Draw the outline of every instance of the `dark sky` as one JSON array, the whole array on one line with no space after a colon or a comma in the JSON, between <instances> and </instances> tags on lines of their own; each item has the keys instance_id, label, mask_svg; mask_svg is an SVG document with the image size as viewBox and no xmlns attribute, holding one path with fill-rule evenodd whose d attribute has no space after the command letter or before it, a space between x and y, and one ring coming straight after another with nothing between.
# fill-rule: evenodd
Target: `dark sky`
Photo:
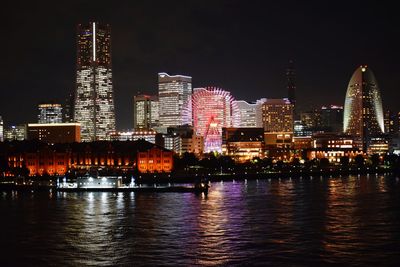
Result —
<instances>
[{"instance_id":1,"label":"dark sky","mask_svg":"<svg viewBox=\"0 0 400 267\"><path fill-rule=\"evenodd\" d=\"M392 1L238 1L231 0L174 1L119 1L70 1L5 1L0 12L1 31L0 88L0 113L6 124L36 122L36 105L44 100L64 101L70 90L74 90L76 51L76 24L95 20L112 24L112 44L113 76L117 121L117 128L122 129L133 128L132 99L137 92L157 93L157 72L189 75L193 77L193 87L213 85L231 91L236 99L254 100L264 97L286 97L285 71L289 58L294 60L297 73L297 98L300 109L323 104L343 104L347 84L354 70L361 64L368 64L375 74L381 89L384 108L400 111L398 104L400 78L398 65L400 58L400 24L397 9Z\"/></svg>"}]
</instances>

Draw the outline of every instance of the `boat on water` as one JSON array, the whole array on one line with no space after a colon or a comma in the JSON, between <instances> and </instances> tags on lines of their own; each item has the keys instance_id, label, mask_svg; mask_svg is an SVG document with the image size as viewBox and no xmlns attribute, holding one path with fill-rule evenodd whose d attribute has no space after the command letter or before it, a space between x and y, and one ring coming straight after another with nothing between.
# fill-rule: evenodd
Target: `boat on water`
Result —
<instances>
[{"instance_id":1,"label":"boat on water","mask_svg":"<svg viewBox=\"0 0 400 267\"><path fill-rule=\"evenodd\" d=\"M57 182L56 190L62 192L191 192L201 194L201 193L208 194L209 184L203 181L196 182L193 186L189 185L173 185L169 184L165 185L153 184L148 185L136 184L134 179L132 179L131 183L127 185L122 183L122 177L107 176L99 177L85 176L83 177L78 177L76 182L67 182L65 178Z\"/></svg>"}]
</instances>

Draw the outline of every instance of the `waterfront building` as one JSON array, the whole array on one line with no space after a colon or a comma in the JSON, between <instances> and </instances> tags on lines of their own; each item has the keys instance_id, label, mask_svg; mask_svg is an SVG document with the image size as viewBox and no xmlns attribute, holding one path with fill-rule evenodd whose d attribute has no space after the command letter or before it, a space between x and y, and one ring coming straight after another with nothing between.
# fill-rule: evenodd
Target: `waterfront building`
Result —
<instances>
[{"instance_id":1,"label":"waterfront building","mask_svg":"<svg viewBox=\"0 0 400 267\"><path fill-rule=\"evenodd\" d=\"M340 163L340 158L346 156L352 161L354 157L360 154L363 155L363 151L358 148L354 141L350 136L341 134L329 133L321 133L317 134L314 134L312 138L312 148L304 150L306 154L308 159L315 159L327 158L331 162L336 163Z\"/></svg>"},{"instance_id":2,"label":"waterfront building","mask_svg":"<svg viewBox=\"0 0 400 267\"><path fill-rule=\"evenodd\" d=\"M3 142L4 140L4 123L2 118L0 115L0 142Z\"/></svg>"},{"instance_id":3,"label":"waterfront building","mask_svg":"<svg viewBox=\"0 0 400 267\"><path fill-rule=\"evenodd\" d=\"M4 140L12 141L14 140L21 141L26 139L27 132L25 123L21 125L15 125L9 126L4 129Z\"/></svg>"},{"instance_id":4,"label":"waterfront building","mask_svg":"<svg viewBox=\"0 0 400 267\"><path fill-rule=\"evenodd\" d=\"M152 130L140 129L139 130L129 131L124 131L126 132L121 131L115 132L110 135L110 139L113 141L136 141L140 139L142 139L148 142L155 144L156 142L156 131Z\"/></svg>"},{"instance_id":5,"label":"waterfront building","mask_svg":"<svg viewBox=\"0 0 400 267\"><path fill-rule=\"evenodd\" d=\"M57 143L66 143L81 142L81 135L80 124L78 123L33 123L28 125L27 134L27 140L37 140L52 144Z\"/></svg>"},{"instance_id":6,"label":"waterfront building","mask_svg":"<svg viewBox=\"0 0 400 267\"><path fill-rule=\"evenodd\" d=\"M359 66L353 74L348 85L345 99L343 132L347 134L353 136L356 146L364 151L367 151L371 141L375 138L381 136L384 132L384 120L381 95L379 87L372 71L366 66Z\"/></svg>"},{"instance_id":7,"label":"waterfront building","mask_svg":"<svg viewBox=\"0 0 400 267\"><path fill-rule=\"evenodd\" d=\"M162 136L158 138L157 137L156 144L159 145L165 148L165 149L173 151L174 153L179 154L181 153L182 141L182 140L179 134L174 132L174 133L159 134Z\"/></svg>"},{"instance_id":8,"label":"waterfront building","mask_svg":"<svg viewBox=\"0 0 400 267\"><path fill-rule=\"evenodd\" d=\"M137 165L140 173L159 173L164 172L168 173L172 171L173 167L173 152L167 150L160 147L155 146L150 149L146 151L138 152Z\"/></svg>"},{"instance_id":9,"label":"waterfront building","mask_svg":"<svg viewBox=\"0 0 400 267\"><path fill-rule=\"evenodd\" d=\"M232 128L234 127L227 128L223 127L222 130L222 154L232 157L235 161L240 162L244 162L252 159L258 157L263 159L265 155L264 138L264 132L263 128Z\"/></svg>"},{"instance_id":10,"label":"waterfront building","mask_svg":"<svg viewBox=\"0 0 400 267\"><path fill-rule=\"evenodd\" d=\"M87 141L106 140L110 132L115 132L115 118L113 92L111 54L111 29L109 25L103 25L96 22L91 22L90 24L78 24L77 45L77 57L76 90L74 112L74 121L81 124L81 137L82 141Z\"/></svg>"},{"instance_id":11,"label":"waterfront building","mask_svg":"<svg viewBox=\"0 0 400 267\"><path fill-rule=\"evenodd\" d=\"M195 88L192 99L192 105L193 123L196 134L204 138L204 152L207 153L214 151L221 153L222 151L222 127L237 127L240 123L239 111L233 97L229 92L219 88L213 87L208 87L204 88Z\"/></svg>"},{"instance_id":12,"label":"waterfront building","mask_svg":"<svg viewBox=\"0 0 400 267\"><path fill-rule=\"evenodd\" d=\"M159 125L159 102L157 96L143 95L134 96L133 104L134 112L134 129L156 129Z\"/></svg>"},{"instance_id":13,"label":"waterfront building","mask_svg":"<svg viewBox=\"0 0 400 267\"><path fill-rule=\"evenodd\" d=\"M55 103L43 103L38 105L39 114L38 115L38 123L41 124L58 123L62 123L62 108L61 104Z\"/></svg>"},{"instance_id":14,"label":"waterfront building","mask_svg":"<svg viewBox=\"0 0 400 267\"><path fill-rule=\"evenodd\" d=\"M69 171L74 172L79 175L83 175L92 170L108 170L113 172L124 171L122 172L131 171L137 169L141 172L170 172L173 168L172 152L155 145L144 140L120 142L99 141L78 143L50 144L40 142L36 141L5 143L0 144L0 154L4 155L8 162L10 168L19 168L26 167L29 171L29 175L64 175Z\"/></svg>"},{"instance_id":15,"label":"waterfront building","mask_svg":"<svg viewBox=\"0 0 400 267\"><path fill-rule=\"evenodd\" d=\"M158 88L159 110L159 125L162 131L166 132L167 127L176 126L187 124L192 124L191 119L191 102L190 104L192 93L192 77L181 75L171 75L163 72L158 74ZM185 119L189 119L189 121L185 121Z\"/></svg>"}]
</instances>

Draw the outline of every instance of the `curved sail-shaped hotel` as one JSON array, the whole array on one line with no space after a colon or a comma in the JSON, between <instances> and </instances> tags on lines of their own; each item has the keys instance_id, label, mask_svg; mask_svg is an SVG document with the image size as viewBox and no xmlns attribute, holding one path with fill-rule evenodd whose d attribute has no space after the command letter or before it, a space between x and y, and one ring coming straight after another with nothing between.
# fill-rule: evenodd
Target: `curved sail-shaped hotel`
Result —
<instances>
[{"instance_id":1,"label":"curved sail-shaped hotel","mask_svg":"<svg viewBox=\"0 0 400 267\"><path fill-rule=\"evenodd\" d=\"M378 84L372 71L366 66L359 66L353 74L347 88L344 111L344 133L348 134L353 136L355 142L360 149L367 151L370 142L375 138L381 136L384 132L384 120L381 95Z\"/></svg>"}]
</instances>

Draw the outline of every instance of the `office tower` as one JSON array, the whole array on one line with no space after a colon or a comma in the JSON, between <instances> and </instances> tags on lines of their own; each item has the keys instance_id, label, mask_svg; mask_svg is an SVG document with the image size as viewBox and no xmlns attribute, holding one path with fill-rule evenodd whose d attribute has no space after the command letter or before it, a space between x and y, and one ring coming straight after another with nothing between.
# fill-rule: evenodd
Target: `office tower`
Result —
<instances>
[{"instance_id":1,"label":"office tower","mask_svg":"<svg viewBox=\"0 0 400 267\"><path fill-rule=\"evenodd\" d=\"M157 96L142 95L134 96L134 129L153 129L159 126L159 104Z\"/></svg>"},{"instance_id":2,"label":"office tower","mask_svg":"<svg viewBox=\"0 0 400 267\"><path fill-rule=\"evenodd\" d=\"M294 66L294 63L291 59L289 62L289 65L286 71L287 85L288 94L288 98L291 104L293 104L295 110L296 102L296 74Z\"/></svg>"},{"instance_id":3,"label":"office tower","mask_svg":"<svg viewBox=\"0 0 400 267\"><path fill-rule=\"evenodd\" d=\"M320 111L321 125L322 129L328 131L337 133L341 133L343 129L343 106L331 105L329 106L322 106Z\"/></svg>"},{"instance_id":4,"label":"office tower","mask_svg":"<svg viewBox=\"0 0 400 267\"><path fill-rule=\"evenodd\" d=\"M195 88L192 98L192 103L193 123L196 134L204 137L204 152L208 153L214 151L221 152L222 144L222 127L237 127L239 124L239 112L235 101L231 94L228 92L219 88L211 87L205 88Z\"/></svg>"},{"instance_id":5,"label":"office tower","mask_svg":"<svg viewBox=\"0 0 400 267\"><path fill-rule=\"evenodd\" d=\"M38 105L39 114L38 115L38 123L42 124L55 123L62 123L62 108L61 104L55 103L43 103Z\"/></svg>"},{"instance_id":6,"label":"office tower","mask_svg":"<svg viewBox=\"0 0 400 267\"><path fill-rule=\"evenodd\" d=\"M4 125L2 117L0 115L0 142L4 141Z\"/></svg>"},{"instance_id":7,"label":"office tower","mask_svg":"<svg viewBox=\"0 0 400 267\"><path fill-rule=\"evenodd\" d=\"M255 128L256 127L263 127L262 122L262 104L267 100L265 99L262 99L258 100L254 103L250 103L246 101L242 100L234 100L235 104L238 108L239 116L239 127Z\"/></svg>"},{"instance_id":8,"label":"office tower","mask_svg":"<svg viewBox=\"0 0 400 267\"><path fill-rule=\"evenodd\" d=\"M191 114L192 110L190 100L191 102L192 90L192 76L175 75L171 76L166 73L158 73L158 83L159 89L158 93L159 101L159 119L160 129L161 127L165 133L168 127L187 124L191 125ZM184 120L189 118L189 121Z\"/></svg>"},{"instance_id":9,"label":"office tower","mask_svg":"<svg viewBox=\"0 0 400 267\"><path fill-rule=\"evenodd\" d=\"M344 114L344 120L343 131L347 134L352 135L358 148L367 151L370 142L383 133L384 133L384 120L380 90L374 75L372 71L366 66L359 66L353 74L348 85L345 99Z\"/></svg>"},{"instance_id":10,"label":"office tower","mask_svg":"<svg viewBox=\"0 0 400 267\"><path fill-rule=\"evenodd\" d=\"M23 125L9 126L4 129L4 140L12 141L16 140L18 141L22 141L26 139L26 125L25 125L21 124Z\"/></svg>"},{"instance_id":11,"label":"office tower","mask_svg":"<svg viewBox=\"0 0 400 267\"><path fill-rule=\"evenodd\" d=\"M262 104L264 131L267 132L293 132L294 121L293 120L293 113L294 105L286 98L282 99L267 99L267 101Z\"/></svg>"},{"instance_id":12,"label":"office tower","mask_svg":"<svg viewBox=\"0 0 400 267\"><path fill-rule=\"evenodd\" d=\"M74 113L74 121L81 124L81 137L82 141L88 141L103 140L107 139L110 132L115 132L115 118L113 92L111 58L111 30L109 25L102 25L95 22L87 24L79 24L77 38L77 70L76 91Z\"/></svg>"}]
</instances>

